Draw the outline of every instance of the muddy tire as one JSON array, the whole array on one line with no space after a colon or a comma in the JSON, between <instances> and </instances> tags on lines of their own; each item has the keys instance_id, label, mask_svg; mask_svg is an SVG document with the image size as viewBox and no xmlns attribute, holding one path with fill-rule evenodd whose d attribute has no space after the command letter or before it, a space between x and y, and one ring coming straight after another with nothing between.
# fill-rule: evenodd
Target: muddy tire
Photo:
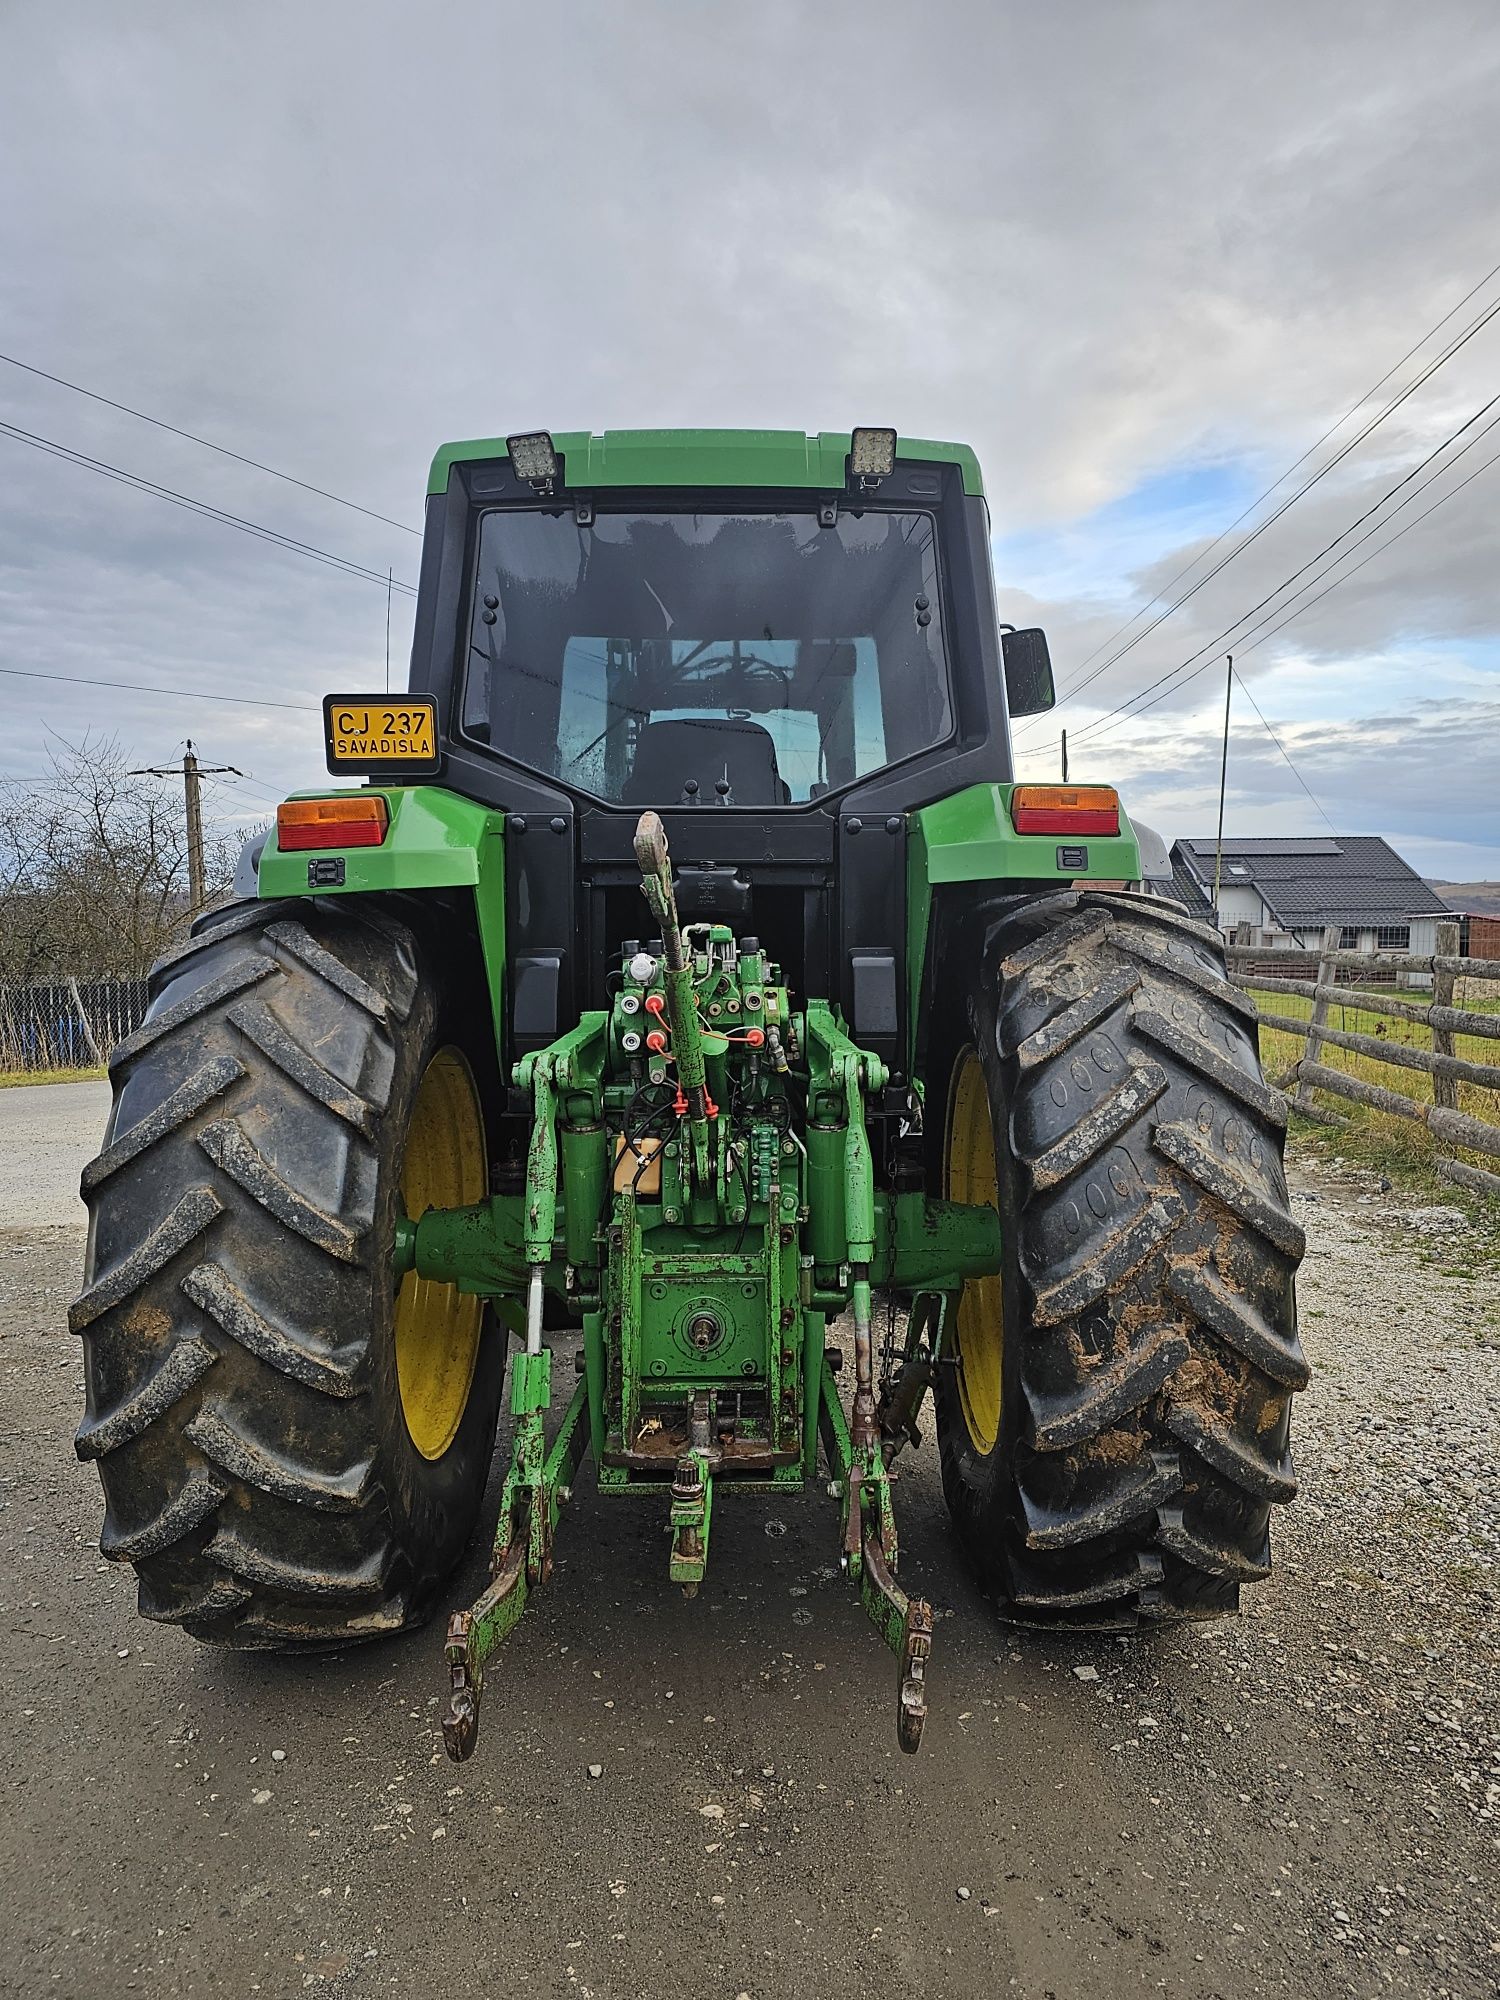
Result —
<instances>
[{"instance_id":1,"label":"muddy tire","mask_svg":"<svg viewBox=\"0 0 1500 2000\"><path fill-rule=\"evenodd\" d=\"M1290 1214L1283 1168L1284 1110L1261 1076L1253 1004L1227 982L1218 937L1170 904L1114 894L1066 894L995 909L980 939L963 1022L953 1024L944 1073L950 1077L940 1173L959 1198L995 1200L1012 1253L1000 1278L965 1291L956 1361L940 1370L938 1418L945 1493L963 1544L1006 1615L1020 1622L1107 1629L1234 1611L1242 1584L1268 1574L1270 1509L1295 1493L1288 1439L1290 1398L1309 1375L1297 1338L1293 1280L1304 1238Z\"/></svg>"},{"instance_id":2,"label":"muddy tire","mask_svg":"<svg viewBox=\"0 0 1500 2000\"><path fill-rule=\"evenodd\" d=\"M242 905L217 915L154 970L147 1019L112 1055L114 1102L103 1151L81 1180L91 1214L83 1291L70 1315L85 1344L88 1399L76 1450L97 1463L106 1495L103 1554L136 1566L141 1613L228 1646L293 1648L337 1646L422 1621L470 1535L489 1465L504 1362L504 1338L465 1315L447 1287L422 1328L459 1329L445 1347L447 1404L432 1390L424 1452L408 1426L410 1347L398 1358L390 1249L416 1111L431 1124L430 1091L448 1092L461 1118L470 1183L479 1098L433 971L412 932L379 908L329 901ZM483 1120L477 1126L478 1199L483 1192Z\"/></svg>"}]
</instances>

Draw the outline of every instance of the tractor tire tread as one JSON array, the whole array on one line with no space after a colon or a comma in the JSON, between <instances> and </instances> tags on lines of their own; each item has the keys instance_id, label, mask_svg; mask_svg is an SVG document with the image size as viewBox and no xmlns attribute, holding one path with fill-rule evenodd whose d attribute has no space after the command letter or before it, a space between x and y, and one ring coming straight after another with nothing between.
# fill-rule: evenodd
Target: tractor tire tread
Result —
<instances>
[{"instance_id":1,"label":"tractor tire tread","mask_svg":"<svg viewBox=\"0 0 1500 2000\"><path fill-rule=\"evenodd\" d=\"M393 1018L404 1019L410 1005L410 993L403 990L404 1007L396 998L389 1000L314 938L304 922L287 920L271 925L267 934L313 973L353 1001L376 1021L385 1024Z\"/></svg>"},{"instance_id":2,"label":"tractor tire tread","mask_svg":"<svg viewBox=\"0 0 1500 2000\"><path fill-rule=\"evenodd\" d=\"M215 1349L198 1334L189 1334L167 1350L160 1362L133 1393L116 1403L108 1415L94 1422L85 1421L75 1439L76 1455L82 1460L97 1459L129 1442L185 1395L218 1359Z\"/></svg>"},{"instance_id":3,"label":"tractor tire tread","mask_svg":"<svg viewBox=\"0 0 1500 2000\"><path fill-rule=\"evenodd\" d=\"M91 1217L84 1286L69 1319L84 1341L89 1403L75 1448L98 1465L106 1499L103 1552L136 1567L141 1612L221 1645L329 1649L422 1622L465 1543L484 1483L503 1358L483 1363L487 1407L465 1415L464 1442L429 1476L407 1437L394 1396L395 1357L373 1343L390 1280L371 1251L378 1201L394 1201L392 1106L411 1098L421 1053L439 1031L441 1004L413 933L390 915L327 901L253 903L203 925L153 972L147 1018L110 1058L116 1104L99 1158L82 1177Z\"/></svg>"},{"instance_id":4,"label":"tractor tire tread","mask_svg":"<svg viewBox=\"0 0 1500 2000\"><path fill-rule=\"evenodd\" d=\"M80 1178L80 1192L86 1196L95 1191L103 1182L222 1095L247 1072L234 1055L218 1055L197 1069L186 1081L85 1167Z\"/></svg>"},{"instance_id":5,"label":"tractor tire tread","mask_svg":"<svg viewBox=\"0 0 1500 2000\"><path fill-rule=\"evenodd\" d=\"M232 1117L213 1121L199 1129L196 1141L206 1155L279 1223L326 1253L349 1264L357 1260L361 1233L336 1214L328 1213L282 1175L260 1151L238 1121Z\"/></svg>"},{"instance_id":6,"label":"tractor tire tread","mask_svg":"<svg viewBox=\"0 0 1500 2000\"><path fill-rule=\"evenodd\" d=\"M188 1534L216 1510L226 1495L226 1487L200 1467L192 1471L179 1491L158 1508L154 1514L127 1531L114 1527L108 1515L100 1540L101 1553L109 1560L136 1563L160 1554Z\"/></svg>"},{"instance_id":7,"label":"tractor tire tread","mask_svg":"<svg viewBox=\"0 0 1500 2000\"><path fill-rule=\"evenodd\" d=\"M111 1051L107 1067L112 1078L163 1037L174 1034L247 988L275 974L276 966L266 960L252 960L231 966L158 1012L151 1006L142 1025L125 1038Z\"/></svg>"},{"instance_id":8,"label":"tractor tire tread","mask_svg":"<svg viewBox=\"0 0 1500 2000\"><path fill-rule=\"evenodd\" d=\"M165 952L153 963L148 976L148 989L153 1000L169 979L174 979L186 963L230 938L247 931L262 931L274 916L285 913L293 905L268 901L244 903L226 910L211 910L196 919L186 940Z\"/></svg>"},{"instance_id":9,"label":"tractor tire tread","mask_svg":"<svg viewBox=\"0 0 1500 2000\"><path fill-rule=\"evenodd\" d=\"M268 1006L243 1004L230 1008L227 1020L294 1083L366 1138L373 1137L376 1117L386 1106L389 1084L388 1072L383 1086L361 1095L327 1070L279 1020Z\"/></svg>"},{"instance_id":10,"label":"tractor tire tread","mask_svg":"<svg viewBox=\"0 0 1500 2000\"><path fill-rule=\"evenodd\" d=\"M181 1282L181 1290L225 1333L258 1359L305 1386L336 1398L351 1398L361 1393L360 1362L362 1351L356 1343L317 1352L255 1305L220 1266L206 1262L189 1271Z\"/></svg>"},{"instance_id":11,"label":"tractor tire tread","mask_svg":"<svg viewBox=\"0 0 1500 2000\"><path fill-rule=\"evenodd\" d=\"M299 1505L335 1512L353 1511L367 1498L373 1472L373 1457L367 1456L335 1474L291 1462L286 1455L253 1438L211 1404L205 1403L185 1427L185 1434L212 1463L246 1484Z\"/></svg>"},{"instance_id":12,"label":"tractor tire tread","mask_svg":"<svg viewBox=\"0 0 1500 2000\"><path fill-rule=\"evenodd\" d=\"M1082 890L994 903L984 920L978 977L956 1035L976 1049L989 1081L1005 1212L1016 1230L1021 1328L1007 1339L1008 1440L986 1459L967 1434L954 1387L939 1425L945 1489L961 1538L1004 1615L1031 1625L1118 1630L1234 1611L1241 1586L1268 1573L1270 1510L1297 1490L1288 1440L1290 1397L1309 1377L1296 1332L1293 1279L1306 1239L1292 1215L1282 1167L1285 1104L1260 1075L1253 1003L1227 981L1221 940L1181 908L1144 896Z\"/></svg>"}]
</instances>

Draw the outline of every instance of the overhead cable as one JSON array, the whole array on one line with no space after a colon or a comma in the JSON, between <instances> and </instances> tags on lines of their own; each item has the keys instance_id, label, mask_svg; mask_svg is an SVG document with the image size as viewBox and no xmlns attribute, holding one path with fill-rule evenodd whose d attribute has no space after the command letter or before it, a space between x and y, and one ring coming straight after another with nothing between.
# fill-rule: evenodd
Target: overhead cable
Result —
<instances>
[{"instance_id":1,"label":"overhead cable","mask_svg":"<svg viewBox=\"0 0 1500 2000\"><path fill-rule=\"evenodd\" d=\"M1500 273L1500 263L1496 264L1366 391L1232 521L1210 543L1162 585L1159 591L1079 663L1080 669L1088 666L1096 657L1124 633L1209 555L1354 415L1468 303Z\"/></svg>"},{"instance_id":2,"label":"overhead cable","mask_svg":"<svg viewBox=\"0 0 1500 2000\"><path fill-rule=\"evenodd\" d=\"M1099 666L1062 691L1058 707L1077 696L1083 689L1098 680L1225 569L1343 461L1500 312L1500 299L1496 299L1452 340L1443 351L1430 362L1359 431L1248 534L1242 537L1217 564L1174 600L1144 628L1109 655Z\"/></svg>"},{"instance_id":3,"label":"overhead cable","mask_svg":"<svg viewBox=\"0 0 1500 2000\"><path fill-rule=\"evenodd\" d=\"M409 534L420 536L420 530L253 458L36 366L10 354L0 353L0 361L228 458Z\"/></svg>"},{"instance_id":4,"label":"overhead cable","mask_svg":"<svg viewBox=\"0 0 1500 2000\"><path fill-rule=\"evenodd\" d=\"M351 575L415 596L415 588L404 582L391 580L386 574L184 494L1 420L0 433L52 456L163 499L186 510L247 533L291 552L301 554Z\"/></svg>"}]
</instances>

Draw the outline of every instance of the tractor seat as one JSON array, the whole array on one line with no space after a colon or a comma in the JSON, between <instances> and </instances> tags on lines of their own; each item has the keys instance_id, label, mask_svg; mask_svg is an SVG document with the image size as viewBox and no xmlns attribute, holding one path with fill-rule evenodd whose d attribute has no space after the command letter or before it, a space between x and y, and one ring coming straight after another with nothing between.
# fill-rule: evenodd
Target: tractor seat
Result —
<instances>
[{"instance_id":1,"label":"tractor seat","mask_svg":"<svg viewBox=\"0 0 1500 2000\"><path fill-rule=\"evenodd\" d=\"M747 720L704 716L648 722L637 742L633 766L622 792L624 805L662 808L682 803L685 783L696 780L699 798L708 805L716 802L715 784L727 779L733 805L762 807L790 804L791 792L779 775L774 739L765 727Z\"/></svg>"}]
</instances>

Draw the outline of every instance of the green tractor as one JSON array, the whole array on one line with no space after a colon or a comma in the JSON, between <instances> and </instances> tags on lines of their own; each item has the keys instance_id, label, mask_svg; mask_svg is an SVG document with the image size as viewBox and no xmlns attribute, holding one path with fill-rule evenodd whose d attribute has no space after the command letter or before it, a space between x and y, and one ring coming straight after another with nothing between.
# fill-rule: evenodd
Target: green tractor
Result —
<instances>
[{"instance_id":1,"label":"green tractor","mask_svg":"<svg viewBox=\"0 0 1500 2000\"><path fill-rule=\"evenodd\" d=\"M328 768L360 783L287 800L240 884L153 973L148 1015L112 1055L113 1116L82 1187L92 1212L84 1289L71 1314L87 1348L88 1408L76 1445L104 1480L103 1553L136 1566L141 1613L225 1646L326 1650L425 1620L476 1526L510 1353L511 1444L488 1589L448 1625L450 1754L474 1748L487 1659L549 1573L560 1514L589 1456L600 1491L662 1508L672 1581L693 1594L707 1576L715 1502L740 1489L772 1496L824 1479L838 1504L840 1560L898 1659L898 1738L914 1750L924 1721L932 1612L901 1585L889 1468L931 1392L945 1493L961 1546L1005 1617L1056 1630L1119 1630L1234 1611L1242 1584L1268 1574L1270 1505L1292 1497L1288 1400L1305 1381L1292 1286L1304 1239L1287 1208L1281 1099L1261 1078L1254 1007L1226 980L1220 939L1174 904L1160 841L1128 821L1112 788L1015 784L1008 723L1054 700L1045 637L997 623L980 471L968 448L864 431L537 433L443 447L431 473L409 692L325 700ZM554 1337L578 1368L554 1421Z\"/></svg>"}]
</instances>

